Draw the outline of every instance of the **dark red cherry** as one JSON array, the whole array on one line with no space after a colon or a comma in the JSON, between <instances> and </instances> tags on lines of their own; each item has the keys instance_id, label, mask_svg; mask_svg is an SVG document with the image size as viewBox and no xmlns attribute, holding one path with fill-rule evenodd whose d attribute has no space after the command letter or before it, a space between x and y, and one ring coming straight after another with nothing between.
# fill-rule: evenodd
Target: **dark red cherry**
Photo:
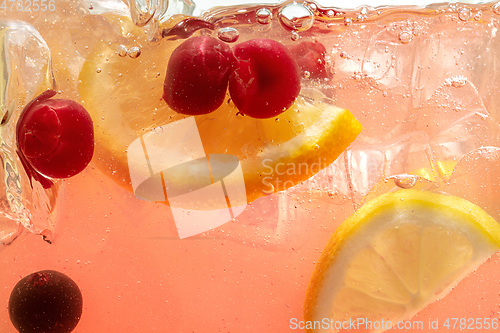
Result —
<instances>
[{"instance_id":1,"label":"dark red cherry","mask_svg":"<svg viewBox=\"0 0 500 333\"><path fill-rule=\"evenodd\" d=\"M208 36L201 36L191 38L182 43L174 50L168 63L164 86L163 98L172 109L180 113L188 115L200 115L209 113L216 110L223 102L226 94L229 76L232 71L234 60L230 47L219 40Z\"/></svg>"},{"instance_id":2,"label":"dark red cherry","mask_svg":"<svg viewBox=\"0 0 500 333\"><path fill-rule=\"evenodd\" d=\"M20 280L13 289L10 296L8 307L9 315L12 323L17 330L21 333L69 333L73 331L77 325L82 314L83 304L83 299L80 290L76 284L72 279L60 272L49 270L44 270L29 275Z\"/></svg>"}]
</instances>

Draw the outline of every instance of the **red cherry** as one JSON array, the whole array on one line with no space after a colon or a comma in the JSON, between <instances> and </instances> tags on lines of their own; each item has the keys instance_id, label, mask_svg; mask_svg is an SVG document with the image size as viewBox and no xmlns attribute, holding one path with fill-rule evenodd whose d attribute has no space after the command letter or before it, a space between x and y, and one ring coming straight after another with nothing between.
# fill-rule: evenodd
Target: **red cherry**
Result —
<instances>
[{"instance_id":1,"label":"red cherry","mask_svg":"<svg viewBox=\"0 0 500 333\"><path fill-rule=\"evenodd\" d=\"M234 46L234 54L238 61L238 65L229 80L229 92L234 103L241 113L256 118L269 118L277 116L291 106L300 91L300 81L299 68L290 51L281 43L268 39L254 39Z\"/></svg>"},{"instance_id":2,"label":"red cherry","mask_svg":"<svg viewBox=\"0 0 500 333\"><path fill-rule=\"evenodd\" d=\"M164 91L163 98L172 109L180 113L190 115L197 115L206 114L216 110L222 104L225 97L229 77L231 73L234 60L230 47L217 39L206 36L199 36L187 40L177 47L172 54L167 67L166 77L164 83Z\"/></svg>"},{"instance_id":3,"label":"red cherry","mask_svg":"<svg viewBox=\"0 0 500 333\"><path fill-rule=\"evenodd\" d=\"M331 78L332 74L326 67L326 50L323 44L317 41L312 42L310 41L305 41L297 44L289 46L289 49L295 58L303 74L307 71L310 75L309 77L313 79L319 78L317 79Z\"/></svg>"},{"instance_id":4,"label":"red cherry","mask_svg":"<svg viewBox=\"0 0 500 333\"><path fill-rule=\"evenodd\" d=\"M18 146L23 158L28 161L31 167L44 176L54 178L67 178L76 175L86 167L92 158L94 149L94 136L92 119L86 110L79 104L71 100L59 99L39 99L28 105L22 113L17 125L17 134Z\"/></svg>"},{"instance_id":5,"label":"red cherry","mask_svg":"<svg viewBox=\"0 0 500 333\"><path fill-rule=\"evenodd\" d=\"M42 332L61 333L69 333L74 331L82 315L83 303L83 298L80 290L76 283L69 277L59 272L50 270L46 270L30 274L19 281L15 286L10 295L8 306L9 315L12 323L19 332L28 333L38 333Z\"/></svg>"}]
</instances>

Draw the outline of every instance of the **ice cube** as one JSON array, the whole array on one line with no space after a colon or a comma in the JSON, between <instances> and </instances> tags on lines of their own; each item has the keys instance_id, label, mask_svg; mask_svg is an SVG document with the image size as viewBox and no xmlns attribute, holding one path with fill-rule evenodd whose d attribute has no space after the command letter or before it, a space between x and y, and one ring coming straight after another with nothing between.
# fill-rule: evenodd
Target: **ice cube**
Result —
<instances>
[{"instance_id":1,"label":"ice cube","mask_svg":"<svg viewBox=\"0 0 500 333\"><path fill-rule=\"evenodd\" d=\"M477 89L468 79L462 76L455 76L446 79L442 84L422 107L413 110L408 123L409 128L424 132L429 136L434 157L438 163L448 163L451 168L468 153L484 146L493 146L500 147L500 126L489 113L484 105ZM449 178L451 170L447 170L447 175L441 175L445 179Z\"/></svg>"},{"instance_id":2,"label":"ice cube","mask_svg":"<svg viewBox=\"0 0 500 333\"><path fill-rule=\"evenodd\" d=\"M51 238L54 231L58 207L56 200L58 193L59 185L51 186L43 186L35 180L30 178L24 169L17 153L16 132L17 120L24 107L32 100L43 93L55 90L55 82L52 71L49 48L36 29L25 22L6 20L0 20L0 41L1 45L0 54L0 74L3 82L0 93L0 110L2 119L0 125L0 151L2 162L0 172L4 181L0 188L0 224L0 243L7 244L20 234L22 225L32 232Z\"/></svg>"},{"instance_id":3,"label":"ice cube","mask_svg":"<svg viewBox=\"0 0 500 333\"><path fill-rule=\"evenodd\" d=\"M500 192L500 180L498 176L500 173L500 148L491 146L479 148L468 152L458 163L454 169L445 192L462 197L480 206L489 214L498 221L500 221L500 205L498 199Z\"/></svg>"}]
</instances>

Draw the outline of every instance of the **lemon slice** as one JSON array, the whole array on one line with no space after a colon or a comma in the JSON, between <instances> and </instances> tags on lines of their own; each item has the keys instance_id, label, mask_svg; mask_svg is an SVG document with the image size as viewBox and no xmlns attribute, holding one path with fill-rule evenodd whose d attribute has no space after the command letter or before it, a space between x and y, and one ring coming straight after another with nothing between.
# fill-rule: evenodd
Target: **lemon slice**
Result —
<instances>
[{"instance_id":1,"label":"lemon slice","mask_svg":"<svg viewBox=\"0 0 500 333\"><path fill-rule=\"evenodd\" d=\"M500 227L496 221L476 205L457 197L415 190L401 190L383 195L367 203L342 224L331 237L317 264L308 287L304 310L304 317L310 332L330 332L335 330L330 324L314 325L314 321L325 323L348 321L359 323L364 329L363 322L371 321L375 327L383 330L380 323L390 321L393 326L402 319L411 317L428 304L443 297L467 274L500 248Z\"/></svg>"},{"instance_id":2,"label":"lemon slice","mask_svg":"<svg viewBox=\"0 0 500 333\"><path fill-rule=\"evenodd\" d=\"M240 115L228 96L220 108L213 113L195 117L196 122L205 154L226 154L236 156L241 163L248 203L263 195L283 190L302 182L333 162L361 132L361 125L350 112L325 103L322 94L303 92L291 108L276 118L262 120ZM156 43L148 42L143 31L123 18L105 16L112 26L121 26L121 33L114 41L97 42L96 47L84 64L79 77L78 91L84 105L93 118L96 138L95 161L98 167L124 187L132 191L127 158L127 149L133 141L155 128L186 118L169 108L162 98L165 73L170 55L181 42L164 39ZM137 59L118 55L120 46L130 47L140 47L141 53ZM244 36L240 36L241 41L245 40ZM113 29L114 35L119 30Z\"/></svg>"}]
</instances>

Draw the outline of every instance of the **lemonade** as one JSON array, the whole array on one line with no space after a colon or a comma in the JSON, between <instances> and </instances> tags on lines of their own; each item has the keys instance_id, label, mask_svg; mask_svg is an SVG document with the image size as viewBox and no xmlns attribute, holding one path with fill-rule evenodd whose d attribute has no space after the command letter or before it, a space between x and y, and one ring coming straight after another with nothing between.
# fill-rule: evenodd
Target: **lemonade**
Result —
<instances>
[{"instance_id":1,"label":"lemonade","mask_svg":"<svg viewBox=\"0 0 500 333\"><path fill-rule=\"evenodd\" d=\"M1 332L16 333L16 327L36 317L14 321L12 291L21 279L39 271L57 271L71 278L81 291L83 310L74 332L329 332L398 331L409 332L474 330L488 333L498 330L500 211L497 197L500 192L500 113L497 32L500 21L500 4L436 4L421 6L339 8L311 1L212 8L201 13L192 1L5 1L0 5L1 76L2 202L0 229ZM92 131L75 116L66 136L84 130L80 139L63 139L58 118L45 108L44 121L24 122L30 106L62 99L83 106L93 122ZM64 157L72 154L71 161L84 160L83 172L66 171ZM39 161L60 151L56 166ZM71 144L94 138L80 153ZM92 161L86 160L90 143L94 143ZM33 284L37 286L49 278L43 274Z\"/></svg>"}]
</instances>

